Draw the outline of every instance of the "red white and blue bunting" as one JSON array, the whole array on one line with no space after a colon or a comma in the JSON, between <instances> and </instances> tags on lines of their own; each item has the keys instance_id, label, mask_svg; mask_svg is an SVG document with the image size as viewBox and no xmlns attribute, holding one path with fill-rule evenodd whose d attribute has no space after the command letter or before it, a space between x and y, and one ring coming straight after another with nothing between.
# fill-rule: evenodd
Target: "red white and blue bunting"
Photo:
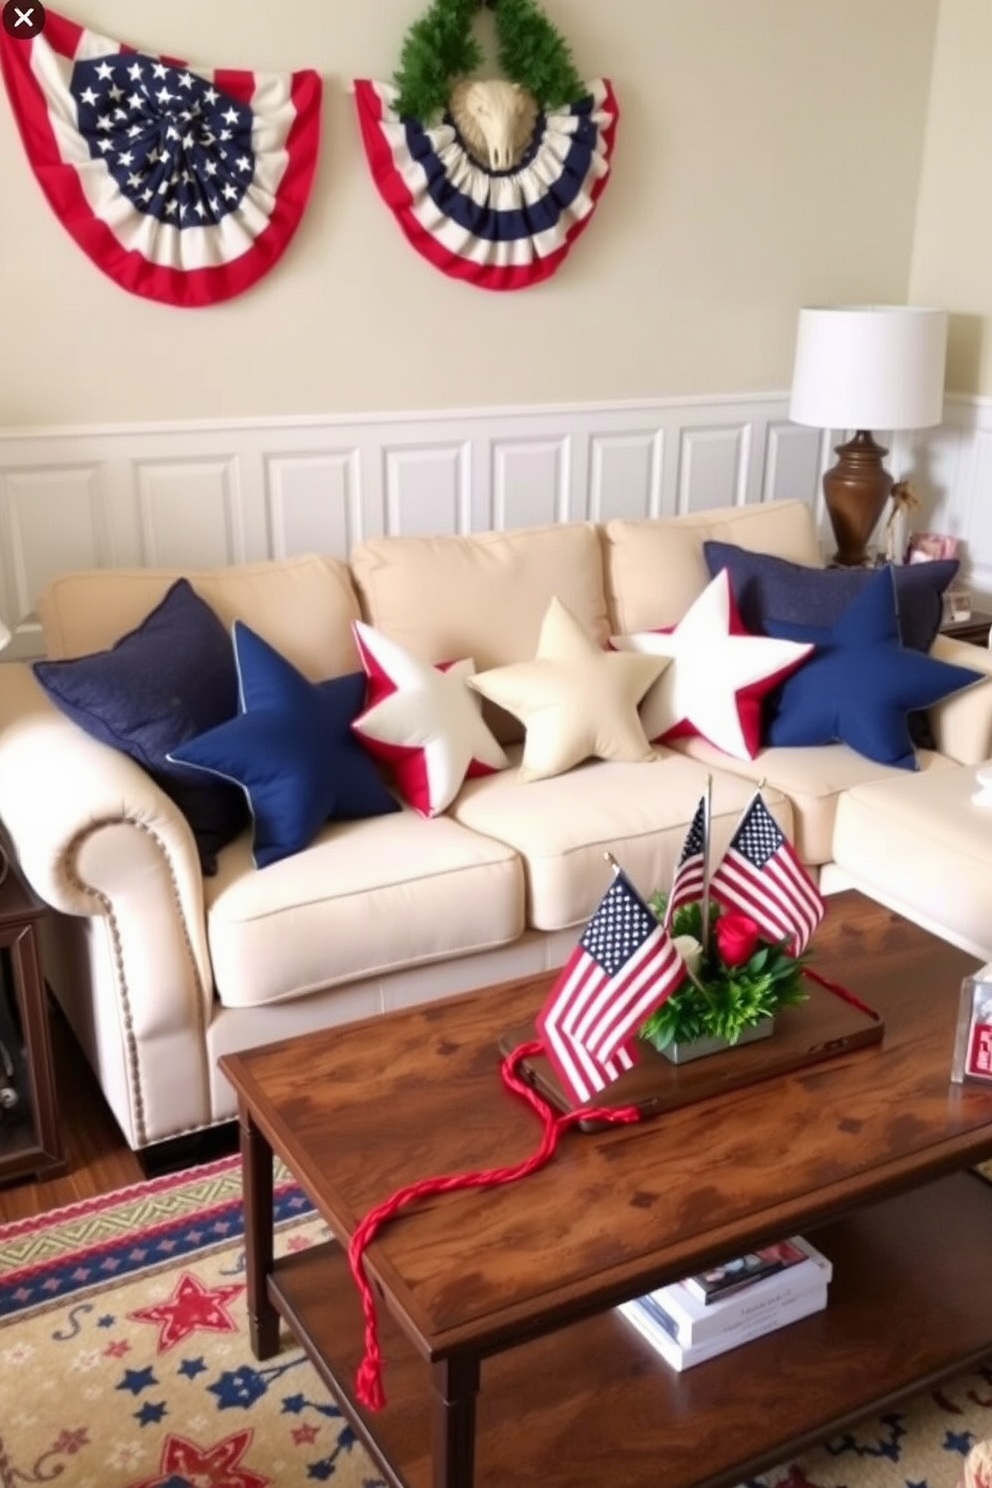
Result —
<instances>
[{"instance_id":1,"label":"red white and blue bunting","mask_svg":"<svg viewBox=\"0 0 992 1488\"><path fill-rule=\"evenodd\" d=\"M194 70L178 59L152 56L96 34L46 8L44 30L31 40L15 39L0 28L0 68L30 164L53 210L84 252L119 285L133 293L175 306L205 306L240 294L258 281L281 256L299 223L311 189L318 149L322 84L312 69L281 75L229 69Z\"/></svg>"},{"instance_id":2,"label":"red white and blue bunting","mask_svg":"<svg viewBox=\"0 0 992 1488\"><path fill-rule=\"evenodd\" d=\"M398 94L393 86L369 80L356 80L355 98L362 139L375 185L412 246L443 273L490 290L516 290L545 280L555 272L590 219L609 176L619 106L608 79L593 81L588 97L561 109L538 114L531 142L518 163L509 170L490 170L470 154L448 114L434 128L396 113L393 104Z\"/></svg>"}]
</instances>

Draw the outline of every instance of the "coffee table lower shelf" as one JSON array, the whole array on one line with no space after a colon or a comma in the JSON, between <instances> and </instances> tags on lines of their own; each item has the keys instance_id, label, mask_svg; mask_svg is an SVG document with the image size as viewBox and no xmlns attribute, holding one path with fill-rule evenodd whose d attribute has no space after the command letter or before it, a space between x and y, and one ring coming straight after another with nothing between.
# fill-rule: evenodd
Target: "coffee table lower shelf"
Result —
<instances>
[{"instance_id":1,"label":"coffee table lower shelf","mask_svg":"<svg viewBox=\"0 0 992 1488\"><path fill-rule=\"evenodd\" d=\"M614 1488L685 1488L736 1484L855 1422L992 1354L992 1301L987 1262L992 1236L992 1185L972 1172L960 1172L858 1210L808 1233L835 1264L827 1310L680 1374L670 1370L613 1309L483 1361L474 1464L476 1488L577 1488L608 1483ZM332 1243L279 1260L268 1283L269 1295L394 1486L432 1488L429 1367L380 1305L387 1406L371 1415L355 1405L350 1391L361 1349L361 1314L343 1251Z\"/></svg>"}]
</instances>

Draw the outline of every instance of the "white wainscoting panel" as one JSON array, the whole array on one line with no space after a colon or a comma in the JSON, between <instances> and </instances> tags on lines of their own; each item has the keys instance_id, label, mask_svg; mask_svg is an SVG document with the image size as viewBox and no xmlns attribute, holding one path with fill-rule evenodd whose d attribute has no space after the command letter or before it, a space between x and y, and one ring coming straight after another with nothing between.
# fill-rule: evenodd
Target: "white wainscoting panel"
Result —
<instances>
[{"instance_id":1,"label":"white wainscoting panel","mask_svg":"<svg viewBox=\"0 0 992 1488\"><path fill-rule=\"evenodd\" d=\"M889 466L898 478L908 478L922 506L912 515L912 530L931 530L951 535L959 539L960 580L970 590L975 607L992 609L992 399L949 395L945 401L944 422L937 428L912 435L892 435Z\"/></svg>"},{"instance_id":2,"label":"white wainscoting panel","mask_svg":"<svg viewBox=\"0 0 992 1488\"><path fill-rule=\"evenodd\" d=\"M240 485L240 463L236 454L223 459L163 459L135 462L143 565L175 568L196 562L209 567L245 562L247 549L244 506Z\"/></svg>"},{"instance_id":3,"label":"white wainscoting panel","mask_svg":"<svg viewBox=\"0 0 992 1488\"><path fill-rule=\"evenodd\" d=\"M492 449L492 526L501 530L530 525L584 519L586 505L584 489L575 490L570 478L573 435L563 435L556 438L539 438L524 440L495 440Z\"/></svg>"},{"instance_id":4,"label":"white wainscoting panel","mask_svg":"<svg viewBox=\"0 0 992 1488\"><path fill-rule=\"evenodd\" d=\"M18 629L21 654L41 646L30 614L46 580L67 569L169 563L191 568L317 551L346 557L357 542L387 534L447 534L570 520L659 517L794 497L813 503L827 552L831 535L821 507L820 478L840 434L790 424L787 395L778 393L541 407L83 428L0 429L0 616ZM910 476L924 503L916 521L963 538L964 575L977 593L992 594L992 400L950 398L941 428L892 440L889 466L897 476Z\"/></svg>"},{"instance_id":5,"label":"white wainscoting panel","mask_svg":"<svg viewBox=\"0 0 992 1488\"><path fill-rule=\"evenodd\" d=\"M382 451L386 499L386 534L394 536L429 536L441 533L465 533L471 530L471 452L468 442L463 441L447 445L424 446L417 444L388 446Z\"/></svg>"},{"instance_id":6,"label":"white wainscoting panel","mask_svg":"<svg viewBox=\"0 0 992 1488\"><path fill-rule=\"evenodd\" d=\"M666 430L647 427L620 434L595 434L590 437L591 450L589 520L602 523L614 519L636 517L650 518L660 515L662 496L662 476L666 444Z\"/></svg>"},{"instance_id":7,"label":"white wainscoting panel","mask_svg":"<svg viewBox=\"0 0 992 1488\"><path fill-rule=\"evenodd\" d=\"M747 482L747 459L750 446L750 428L745 425L725 425L686 429L682 431L676 510L680 514L744 502ZM731 492L731 501L721 498L721 493Z\"/></svg>"},{"instance_id":8,"label":"white wainscoting panel","mask_svg":"<svg viewBox=\"0 0 992 1488\"><path fill-rule=\"evenodd\" d=\"M265 461L265 481L269 543L272 556L283 558L311 547L326 553L348 552L358 541L362 526L359 505L361 498L359 456L353 448L309 453L268 455Z\"/></svg>"}]
</instances>

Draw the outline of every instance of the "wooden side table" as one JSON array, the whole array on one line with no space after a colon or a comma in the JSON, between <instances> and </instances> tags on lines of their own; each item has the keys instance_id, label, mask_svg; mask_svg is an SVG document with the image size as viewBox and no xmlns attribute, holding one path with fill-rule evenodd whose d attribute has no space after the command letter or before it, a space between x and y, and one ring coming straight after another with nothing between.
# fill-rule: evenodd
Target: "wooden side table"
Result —
<instances>
[{"instance_id":1,"label":"wooden side table","mask_svg":"<svg viewBox=\"0 0 992 1488\"><path fill-rule=\"evenodd\" d=\"M49 1176L65 1167L58 1120L48 1012L38 944L38 927L46 910L11 864L0 887L0 1090L0 1184L28 1176Z\"/></svg>"},{"instance_id":2,"label":"wooden side table","mask_svg":"<svg viewBox=\"0 0 992 1488\"><path fill-rule=\"evenodd\" d=\"M950 638L972 643L984 647L988 645L990 629L992 629L992 613L973 609L967 619L945 622L940 628L940 633Z\"/></svg>"}]
</instances>

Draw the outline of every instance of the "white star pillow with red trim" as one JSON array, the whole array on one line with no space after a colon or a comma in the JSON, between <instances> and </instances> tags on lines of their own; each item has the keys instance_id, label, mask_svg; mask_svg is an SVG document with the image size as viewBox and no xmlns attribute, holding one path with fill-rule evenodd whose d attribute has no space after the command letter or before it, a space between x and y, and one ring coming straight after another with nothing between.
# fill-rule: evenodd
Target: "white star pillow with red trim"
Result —
<instances>
[{"instance_id":1,"label":"white star pillow with red trim","mask_svg":"<svg viewBox=\"0 0 992 1488\"><path fill-rule=\"evenodd\" d=\"M655 743L685 735L700 735L728 756L753 760L761 745L761 703L764 696L808 657L814 646L749 634L741 623L726 569L719 572L673 629L645 632L612 638L614 647L670 658L670 664L642 701L641 716L647 736Z\"/></svg>"},{"instance_id":2,"label":"white star pillow with red trim","mask_svg":"<svg viewBox=\"0 0 992 1488\"><path fill-rule=\"evenodd\" d=\"M491 773L509 765L506 755L482 717L480 700L469 688L466 680L476 672L473 659L463 659L434 666L413 656L406 649L363 622L354 621L354 634L368 682L366 708L351 726L366 747L388 766L402 799L427 818L441 814L453 802L467 776Z\"/></svg>"}]
</instances>

